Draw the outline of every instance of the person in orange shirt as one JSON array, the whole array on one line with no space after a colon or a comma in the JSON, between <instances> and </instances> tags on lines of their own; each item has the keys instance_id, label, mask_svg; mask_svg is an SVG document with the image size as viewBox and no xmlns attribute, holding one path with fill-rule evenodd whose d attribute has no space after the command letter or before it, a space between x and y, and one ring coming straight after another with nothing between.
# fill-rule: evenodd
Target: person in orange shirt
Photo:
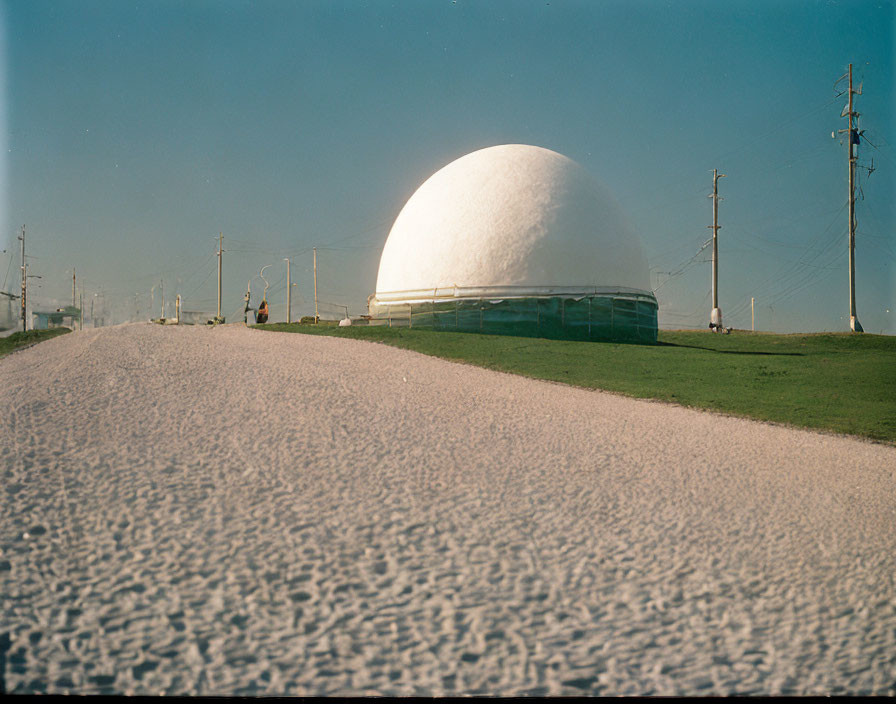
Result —
<instances>
[{"instance_id":1,"label":"person in orange shirt","mask_svg":"<svg viewBox=\"0 0 896 704\"><path fill-rule=\"evenodd\" d=\"M263 300L260 305L257 312L256 319L256 323L259 324L266 323L268 319L268 305L266 300Z\"/></svg>"}]
</instances>

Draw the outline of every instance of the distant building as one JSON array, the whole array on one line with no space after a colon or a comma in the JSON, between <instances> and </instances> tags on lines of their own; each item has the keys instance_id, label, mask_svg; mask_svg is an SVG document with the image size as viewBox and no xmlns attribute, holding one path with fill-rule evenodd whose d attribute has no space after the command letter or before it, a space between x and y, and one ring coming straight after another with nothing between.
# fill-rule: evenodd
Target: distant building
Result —
<instances>
[{"instance_id":1,"label":"distant building","mask_svg":"<svg viewBox=\"0 0 896 704\"><path fill-rule=\"evenodd\" d=\"M556 152L529 145L501 145L473 152L443 167L418 188L396 219L382 253L375 293L367 299L371 322L437 329L571 339L655 342L657 338L657 306L639 236L627 222L617 203L579 164Z\"/></svg>"},{"instance_id":2,"label":"distant building","mask_svg":"<svg viewBox=\"0 0 896 704\"><path fill-rule=\"evenodd\" d=\"M74 329L75 325L80 318L80 309L73 306L67 306L64 308L59 308L53 311L32 311L33 326L32 329L39 330L54 327L65 326Z\"/></svg>"},{"instance_id":3,"label":"distant building","mask_svg":"<svg viewBox=\"0 0 896 704\"><path fill-rule=\"evenodd\" d=\"M4 291L0 291L0 331L7 330L17 327L20 321L18 306L14 306L13 301L19 299L19 297Z\"/></svg>"}]
</instances>

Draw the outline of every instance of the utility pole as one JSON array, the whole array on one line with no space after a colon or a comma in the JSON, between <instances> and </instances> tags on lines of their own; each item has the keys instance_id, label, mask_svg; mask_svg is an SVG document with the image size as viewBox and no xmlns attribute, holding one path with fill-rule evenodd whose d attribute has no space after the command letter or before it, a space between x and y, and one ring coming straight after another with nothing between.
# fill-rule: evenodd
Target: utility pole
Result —
<instances>
[{"instance_id":1,"label":"utility pole","mask_svg":"<svg viewBox=\"0 0 896 704\"><path fill-rule=\"evenodd\" d=\"M76 285L76 271L73 267L72 291L72 306L75 307Z\"/></svg>"},{"instance_id":2,"label":"utility pole","mask_svg":"<svg viewBox=\"0 0 896 704\"><path fill-rule=\"evenodd\" d=\"M222 298L222 262L223 240L223 233L220 231L219 236L218 263L217 292L217 311L216 320L221 318Z\"/></svg>"},{"instance_id":3,"label":"utility pole","mask_svg":"<svg viewBox=\"0 0 896 704\"><path fill-rule=\"evenodd\" d=\"M710 328L714 330L718 330L722 328L722 313L718 304L718 246L717 233L721 226L718 225L718 202L719 200L717 183L719 178L725 177L725 174L719 174L715 168L713 171L713 194L710 196L713 200L713 225L708 227L713 230L712 267L712 306Z\"/></svg>"},{"instance_id":4,"label":"utility pole","mask_svg":"<svg viewBox=\"0 0 896 704\"><path fill-rule=\"evenodd\" d=\"M21 252L21 257L22 261L21 268L22 272L21 289L21 316L23 327L23 331L27 330L26 321L26 313L27 275L25 259L25 224L22 227L22 235L18 238L22 241Z\"/></svg>"},{"instance_id":5,"label":"utility pole","mask_svg":"<svg viewBox=\"0 0 896 704\"><path fill-rule=\"evenodd\" d=\"M292 286L291 282L290 265L290 258L284 258L287 263L287 321L286 319L287 324L291 323L291 290Z\"/></svg>"},{"instance_id":6,"label":"utility pole","mask_svg":"<svg viewBox=\"0 0 896 704\"><path fill-rule=\"evenodd\" d=\"M317 282L317 273L316 252L316 248L313 248L313 261L314 283L315 312L315 324L317 324L319 319L318 312L318 305Z\"/></svg>"},{"instance_id":7,"label":"utility pole","mask_svg":"<svg viewBox=\"0 0 896 704\"><path fill-rule=\"evenodd\" d=\"M848 70L848 102L846 115L840 115L848 118L848 130L839 130L847 133L848 153L848 182L849 194L848 209L849 229L848 238L849 260L849 297L850 327L853 332L863 332L863 329L857 317L855 299L855 261L854 257L855 241L855 176L856 156L853 147L859 144L859 130L853 126L853 117L859 118L859 114L853 110L853 95L861 95L861 85L858 91L853 90L852 65L850 62Z\"/></svg>"}]
</instances>

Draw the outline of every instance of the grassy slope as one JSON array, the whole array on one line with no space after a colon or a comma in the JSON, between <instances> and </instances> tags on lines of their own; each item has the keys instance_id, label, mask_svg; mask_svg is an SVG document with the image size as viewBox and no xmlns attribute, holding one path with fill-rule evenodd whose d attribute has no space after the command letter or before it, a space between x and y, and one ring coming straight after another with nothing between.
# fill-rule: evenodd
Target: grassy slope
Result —
<instances>
[{"instance_id":1,"label":"grassy slope","mask_svg":"<svg viewBox=\"0 0 896 704\"><path fill-rule=\"evenodd\" d=\"M707 332L661 331L658 346L563 341L376 327L348 327L272 324L258 327L266 329L330 335L376 341L444 358L542 379L619 392L636 397L653 398L760 419L896 442L896 337L841 334L780 335L740 332L722 336Z\"/></svg>"},{"instance_id":2,"label":"grassy slope","mask_svg":"<svg viewBox=\"0 0 896 704\"><path fill-rule=\"evenodd\" d=\"M33 330L24 332L20 331L6 337L0 338L0 357L10 353L17 349L35 344L44 340L52 338L62 334L71 332L70 328L60 327L43 330Z\"/></svg>"}]
</instances>

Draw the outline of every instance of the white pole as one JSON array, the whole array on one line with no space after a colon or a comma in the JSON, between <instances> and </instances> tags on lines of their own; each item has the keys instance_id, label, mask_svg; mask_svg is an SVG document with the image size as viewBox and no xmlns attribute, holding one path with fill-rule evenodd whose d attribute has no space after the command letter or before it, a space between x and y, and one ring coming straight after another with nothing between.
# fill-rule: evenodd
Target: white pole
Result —
<instances>
[{"instance_id":1,"label":"white pole","mask_svg":"<svg viewBox=\"0 0 896 704\"><path fill-rule=\"evenodd\" d=\"M221 319L222 295L222 257L223 237L223 233L220 231L219 236L218 265L217 290L217 313L216 318Z\"/></svg>"},{"instance_id":2,"label":"white pole","mask_svg":"<svg viewBox=\"0 0 896 704\"><path fill-rule=\"evenodd\" d=\"M755 312L754 308L755 298L751 297L751 331L755 331Z\"/></svg>"},{"instance_id":3,"label":"white pole","mask_svg":"<svg viewBox=\"0 0 896 704\"><path fill-rule=\"evenodd\" d=\"M317 248L313 248L313 261L314 283L315 311L315 323L317 323L319 319L318 310L317 279L316 249Z\"/></svg>"},{"instance_id":4,"label":"white pole","mask_svg":"<svg viewBox=\"0 0 896 704\"><path fill-rule=\"evenodd\" d=\"M287 263L287 318L286 322L291 324L291 283L290 266L290 262L289 258L284 258Z\"/></svg>"}]
</instances>

